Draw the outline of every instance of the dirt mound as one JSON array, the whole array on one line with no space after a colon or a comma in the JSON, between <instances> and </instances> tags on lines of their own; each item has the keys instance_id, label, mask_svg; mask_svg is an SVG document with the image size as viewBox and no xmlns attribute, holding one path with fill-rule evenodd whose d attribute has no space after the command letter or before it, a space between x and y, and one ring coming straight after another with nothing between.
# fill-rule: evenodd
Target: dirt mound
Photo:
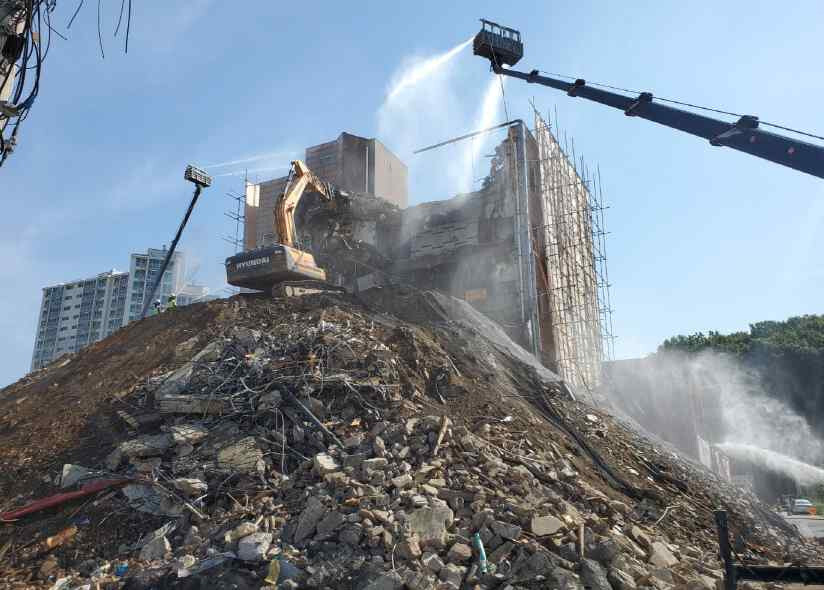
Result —
<instances>
[{"instance_id":1,"label":"dirt mound","mask_svg":"<svg viewBox=\"0 0 824 590\"><path fill-rule=\"evenodd\" d=\"M0 392L0 457L7 510L42 496L93 484L105 488L76 501L20 518L0 529L0 575L6 580L47 587L64 577L67 590L95 582L113 587L306 587L355 588L568 587L629 588L636 584L666 588L683 582L711 589L721 574L716 556L712 509L728 509L739 555L752 560L784 560L783 548L792 542L795 556L817 554L786 525L749 496L632 433L606 415L570 398L554 374L536 364L495 326L465 304L436 294L392 289L359 301L343 295L321 295L275 300L250 295L197 305L136 323L58 365L51 366Z\"/></svg>"}]
</instances>

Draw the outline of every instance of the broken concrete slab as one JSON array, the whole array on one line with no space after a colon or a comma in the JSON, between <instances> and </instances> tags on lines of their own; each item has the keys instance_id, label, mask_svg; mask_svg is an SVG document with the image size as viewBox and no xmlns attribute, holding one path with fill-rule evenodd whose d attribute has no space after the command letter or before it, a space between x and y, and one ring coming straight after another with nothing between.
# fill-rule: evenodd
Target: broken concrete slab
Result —
<instances>
[{"instance_id":1,"label":"broken concrete slab","mask_svg":"<svg viewBox=\"0 0 824 590\"><path fill-rule=\"evenodd\" d=\"M253 472L257 470L263 457L263 452L257 441L254 437L245 437L221 449L217 454L218 466L222 469L235 472Z\"/></svg>"},{"instance_id":2,"label":"broken concrete slab","mask_svg":"<svg viewBox=\"0 0 824 590\"><path fill-rule=\"evenodd\" d=\"M139 555L139 559L143 561L153 561L165 559L167 555L171 553L171 545L165 536L160 536L150 539L141 549Z\"/></svg>"},{"instance_id":3,"label":"broken concrete slab","mask_svg":"<svg viewBox=\"0 0 824 590\"><path fill-rule=\"evenodd\" d=\"M650 550L649 563L660 568L668 568L677 564L678 560L664 543L659 541L651 543Z\"/></svg>"},{"instance_id":4,"label":"broken concrete slab","mask_svg":"<svg viewBox=\"0 0 824 590\"><path fill-rule=\"evenodd\" d=\"M446 557L447 562L460 564L465 563L471 559L472 555L472 548L468 545L464 543L456 543L448 550Z\"/></svg>"},{"instance_id":5,"label":"broken concrete slab","mask_svg":"<svg viewBox=\"0 0 824 590\"><path fill-rule=\"evenodd\" d=\"M518 525L497 520L492 520L489 525L493 532L504 539L515 541L521 536L522 528Z\"/></svg>"},{"instance_id":6,"label":"broken concrete slab","mask_svg":"<svg viewBox=\"0 0 824 590\"><path fill-rule=\"evenodd\" d=\"M532 533L538 536L543 536L555 534L564 527L564 523L553 516L548 515L546 516L534 516L530 522L530 529Z\"/></svg>"},{"instance_id":7,"label":"broken concrete slab","mask_svg":"<svg viewBox=\"0 0 824 590\"><path fill-rule=\"evenodd\" d=\"M408 525L412 533L417 535L422 548L441 548L445 546L447 529L454 522L454 512L446 506L429 506L415 510L409 514Z\"/></svg>"},{"instance_id":8,"label":"broken concrete slab","mask_svg":"<svg viewBox=\"0 0 824 590\"><path fill-rule=\"evenodd\" d=\"M62 488L71 487L79 482L84 483L93 477L96 471L79 465L69 464L65 464L63 467L60 480L60 484Z\"/></svg>"},{"instance_id":9,"label":"broken concrete slab","mask_svg":"<svg viewBox=\"0 0 824 590\"><path fill-rule=\"evenodd\" d=\"M306 505L299 517L297 527L295 530L293 542L299 544L309 537L315 532L316 526L326 512L326 508L322 502L316 497L310 497L307 501Z\"/></svg>"},{"instance_id":10,"label":"broken concrete slab","mask_svg":"<svg viewBox=\"0 0 824 590\"><path fill-rule=\"evenodd\" d=\"M585 559L581 561L579 574L584 585L592 590L613 590L612 586L608 580L606 573L599 563L591 559Z\"/></svg>"},{"instance_id":11,"label":"broken concrete slab","mask_svg":"<svg viewBox=\"0 0 824 590\"><path fill-rule=\"evenodd\" d=\"M314 470L318 475L323 476L338 471L340 468L338 464L333 457L325 453L319 453L314 458Z\"/></svg>"},{"instance_id":12,"label":"broken concrete slab","mask_svg":"<svg viewBox=\"0 0 824 590\"><path fill-rule=\"evenodd\" d=\"M265 557L271 545L273 537L272 533L258 532L244 537L239 540L237 552L238 558L244 561L262 561Z\"/></svg>"}]
</instances>

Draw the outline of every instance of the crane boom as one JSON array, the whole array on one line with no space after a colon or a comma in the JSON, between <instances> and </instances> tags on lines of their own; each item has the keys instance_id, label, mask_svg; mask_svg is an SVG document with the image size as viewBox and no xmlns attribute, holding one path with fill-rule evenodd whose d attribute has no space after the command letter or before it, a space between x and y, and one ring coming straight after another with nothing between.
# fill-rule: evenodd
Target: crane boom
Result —
<instances>
[{"instance_id":1,"label":"crane boom","mask_svg":"<svg viewBox=\"0 0 824 590\"><path fill-rule=\"evenodd\" d=\"M573 97L579 97L621 110L627 115L646 119L706 139L714 146L726 146L824 179L824 147L797 139L762 130L757 116L745 115L732 123L655 102L652 93L644 92L634 98L590 86L582 79L569 82L542 75L536 69L528 73L501 67L502 63L514 65L521 58L523 50L519 32L487 21L482 21L483 25L475 40L474 53L490 60L493 71L498 74L561 90Z\"/></svg>"}]
</instances>

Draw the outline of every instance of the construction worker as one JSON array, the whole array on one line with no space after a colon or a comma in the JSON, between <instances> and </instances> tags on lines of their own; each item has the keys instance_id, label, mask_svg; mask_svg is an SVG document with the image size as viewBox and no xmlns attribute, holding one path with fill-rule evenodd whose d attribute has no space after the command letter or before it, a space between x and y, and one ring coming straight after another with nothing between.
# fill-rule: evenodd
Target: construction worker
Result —
<instances>
[{"instance_id":1,"label":"construction worker","mask_svg":"<svg viewBox=\"0 0 824 590\"><path fill-rule=\"evenodd\" d=\"M169 310L176 309L177 306L176 301L176 295L171 293L168 297L166 309Z\"/></svg>"},{"instance_id":2,"label":"construction worker","mask_svg":"<svg viewBox=\"0 0 824 590\"><path fill-rule=\"evenodd\" d=\"M162 308L161 301L160 299L156 299L153 304L154 314L155 316L163 311Z\"/></svg>"}]
</instances>

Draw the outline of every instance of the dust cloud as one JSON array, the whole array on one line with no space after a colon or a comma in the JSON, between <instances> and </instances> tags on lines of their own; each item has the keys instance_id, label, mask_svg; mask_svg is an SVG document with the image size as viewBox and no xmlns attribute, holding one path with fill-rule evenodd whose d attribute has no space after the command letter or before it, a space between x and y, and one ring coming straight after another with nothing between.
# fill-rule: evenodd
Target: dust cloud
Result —
<instances>
[{"instance_id":1,"label":"dust cloud","mask_svg":"<svg viewBox=\"0 0 824 590\"><path fill-rule=\"evenodd\" d=\"M606 398L618 411L632 418L648 431L686 451L695 448L696 434L711 443L715 443L730 456L785 473L800 482L824 481L824 471L810 465L824 461L824 442L816 436L807 419L792 409L781 391L767 389L758 371L745 365L731 355L706 351L690 355L679 352L662 352L634 361L618 361L605 370L605 387Z\"/></svg>"}]
</instances>

